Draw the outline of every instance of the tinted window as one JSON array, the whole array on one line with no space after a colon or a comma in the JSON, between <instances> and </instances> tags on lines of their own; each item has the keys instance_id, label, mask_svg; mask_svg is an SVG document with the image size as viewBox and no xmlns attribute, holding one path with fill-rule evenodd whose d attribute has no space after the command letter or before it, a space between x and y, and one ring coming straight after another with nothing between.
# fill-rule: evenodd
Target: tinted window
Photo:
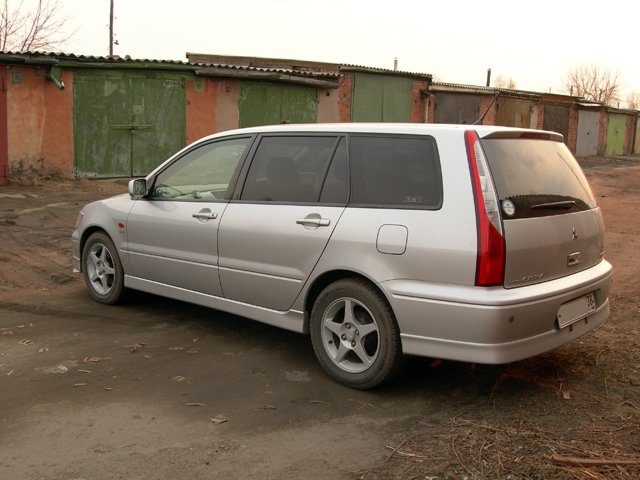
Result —
<instances>
[{"instance_id":1,"label":"tinted window","mask_svg":"<svg viewBox=\"0 0 640 480\"><path fill-rule=\"evenodd\" d=\"M168 198L189 201L206 201L226 198L230 183L234 173L251 139L247 138L237 138L201 145L191 150L171 164L157 176L151 194L152 198Z\"/></svg>"},{"instance_id":2,"label":"tinted window","mask_svg":"<svg viewBox=\"0 0 640 480\"><path fill-rule=\"evenodd\" d=\"M248 173L242 194L240 199L250 201L307 203L318 201L322 184L327 173L328 166L337 141L337 137L311 137L295 136L291 137L279 136L277 137L266 137L261 140Z\"/></svg>"},{"instance_id":3,"label":"tinted window","mask_svg":"<svg viewBox=\"0 0 640 480\"><path fill-rule=\"evenodd\" d=\"M574 157L562 142L534 139L515 139L483 139L482 143L496 187L500 202L509 198L515 205L515 213L512 217L503 216L504 219L554 215L585 210L595 207L596 203L583 173Z\"/></svg>"},{"instance_id":4,"label":"tinted window","mask_svg":"<svg viewBox=\"0 0 640 480\"><path fill-rule=\"evenodd\" d=\"M350 142L351 172L351 204L435 209L440 208L442 201L442 187L439 162L435 141L430 137L417 138L410 137L352 136Z\"/></svg>"},{"instance_id":5,"label":"tinted window","mask_svg":"<svg viewBox=\"0 0 640 480\"><path fill-rule=\"evenodd\" d=\"M347 152L345 139L343 137L339 143L326 176L320 199L320 203L346 204L347 200L348 190Z\"/></svg>"}]
</instances>

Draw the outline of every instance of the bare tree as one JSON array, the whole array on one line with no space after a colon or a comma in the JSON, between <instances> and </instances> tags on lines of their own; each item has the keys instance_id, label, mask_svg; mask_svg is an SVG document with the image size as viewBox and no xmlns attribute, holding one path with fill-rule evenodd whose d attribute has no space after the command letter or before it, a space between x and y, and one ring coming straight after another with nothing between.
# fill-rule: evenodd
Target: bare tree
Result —
<instances>
[{"instance_id":1,"label":"bare tree","mask_svg":"<svg viewBox=\"0 0 640 480\"><path fill-rule=\"evenodd\" d=\"M627 96L626 99L627 108L633 110L639 110L640 108L640 92L636 91L632 91L634 92L630 92Z\"/></svg>"},{"instance_id":2,"label":"bare tree","mask_svg":"<svg viewBox=\"0 0 640 480\"><path fill-rule=\"evenodd\" d=\"M582 97L588 100L602 103L608 105L613 105L619 101L620 83L620 72L607 69L601 68L594 64L584 64L575 67L567 72L563 82L566 92L574 96Z\"/></svg>"},{"instance_id":3,"label":"bare tree","mask_svg":"<svg viewBox=\"0 0 640 480\"><path fill-rule=\"evenodd\" d=\"M13 1L1 0L0 9L0 51L18 51L23 52L27 51L48 50L58 48L70 38L71 34L63 34L68 18L61 15L62 5L60 0L34 0L30 1L20 0Z\"/></svg>"},{"instance_id":4,"label":"bare tree","mask_svg":"<svg viewBox=\"0 0 640 480\"><path fill-rule=\"evenodd\" d=\"M494 86L498 88L511 89L516 89L517 85L516 81L511 76L507 77L499 73L494 80Z\"/></svg>"}]
</instances>

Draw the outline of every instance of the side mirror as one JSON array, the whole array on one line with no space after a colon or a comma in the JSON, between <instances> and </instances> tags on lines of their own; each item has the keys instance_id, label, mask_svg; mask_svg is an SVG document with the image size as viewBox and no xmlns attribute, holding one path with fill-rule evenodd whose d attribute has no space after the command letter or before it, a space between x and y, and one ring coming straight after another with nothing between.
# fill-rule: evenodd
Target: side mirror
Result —
<instances>
[{"instance_id":1,"label":"side mirror","mask_svg":"<svg viewBox=\"0 0 640 480\"><path fill-rule=\"evenodd\" d=\"M144 196L148 193L147 188L147 183L145 178L138 178L130 181L128 185L128 192L131 197L140 197Z\"/></svg>"}]
</instances>

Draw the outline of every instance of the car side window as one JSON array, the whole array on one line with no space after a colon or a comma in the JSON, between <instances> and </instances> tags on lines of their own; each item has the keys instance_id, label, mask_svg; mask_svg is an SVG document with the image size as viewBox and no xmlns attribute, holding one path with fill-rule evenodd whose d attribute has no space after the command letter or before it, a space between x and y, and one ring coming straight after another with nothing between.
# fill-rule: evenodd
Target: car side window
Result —
<instances>
[{"instance_id":1,"label":"car side window","mask_svg":"<svg viewBox=\"0 0 640 480\"><path fill-rule=\"evenodd\" d=\"M439 209L442 203L442 184L439 159L435 141L432 137L370 136L352 136L350 140L351 182L351 204L367 206L379 206L403 208Z\"/></svg>"},{"instance_id":2,"label":"car side window","mask_svg":"<svg viewBox=\"0 0 640 480\"><path fill-rule=\"evenodd\" d=\"M337 140L335 136L271 136L262 138L252 161L240 199L246 201L298 203L314 203L318 201L321 189Z\"/></svg>"},{"instance_id":3,"label":"car side window","mask_svg":"<svg viewBox=\"0 0 640 480\"><path fill-rule=\"evenodd\" d=\"M250 136L219 141L201 145L188 152L170 165L157 176L150 194L150 198L157 199L168 199L186 201L210 201L221 200L226 198L233 175L251 140Z\"/></svg>"},{"instance_id":4,"label":"car side window","mask_svg":"<svg viewBox=\"0 0 640 480\"><path fill-rule=\"evenodd\" d=\"M335 152L325 179L320 198L320 203L340 204L344 205L347 201L348 191L348 159L345 139L341 138Z\"/></svg>"}]
</instances>

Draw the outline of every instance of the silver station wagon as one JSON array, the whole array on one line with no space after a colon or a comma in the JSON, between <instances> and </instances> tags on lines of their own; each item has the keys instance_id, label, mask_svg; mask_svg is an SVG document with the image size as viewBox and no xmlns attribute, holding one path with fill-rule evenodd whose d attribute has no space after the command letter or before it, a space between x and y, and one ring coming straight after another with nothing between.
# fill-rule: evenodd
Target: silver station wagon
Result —
<instances>
[{"instance_id":1,"label":"silver station wagon","mask_svg":"<svg viewBox=\"0 0 640 480\"><path fill-rule=\"evenodd\" d=\"M120 300L126 289L140 290L225 311L311 336L314 351L323 368L336 380L354 388L371 388L395 377L405 354L483 363L506 363L533 356L567 343L600 325L609 315L608 295L612 276L611 266L604 258L604 229L600 209L576 160L556 133L488 126L408 124L321 124L272 126L231 131L206 137L183 149L146 177L130 181L128 194L88 204L82 209L72 238L75 269L82 272L90 294L98 303L113 304Z\"/></svg>"}]
</instances>

